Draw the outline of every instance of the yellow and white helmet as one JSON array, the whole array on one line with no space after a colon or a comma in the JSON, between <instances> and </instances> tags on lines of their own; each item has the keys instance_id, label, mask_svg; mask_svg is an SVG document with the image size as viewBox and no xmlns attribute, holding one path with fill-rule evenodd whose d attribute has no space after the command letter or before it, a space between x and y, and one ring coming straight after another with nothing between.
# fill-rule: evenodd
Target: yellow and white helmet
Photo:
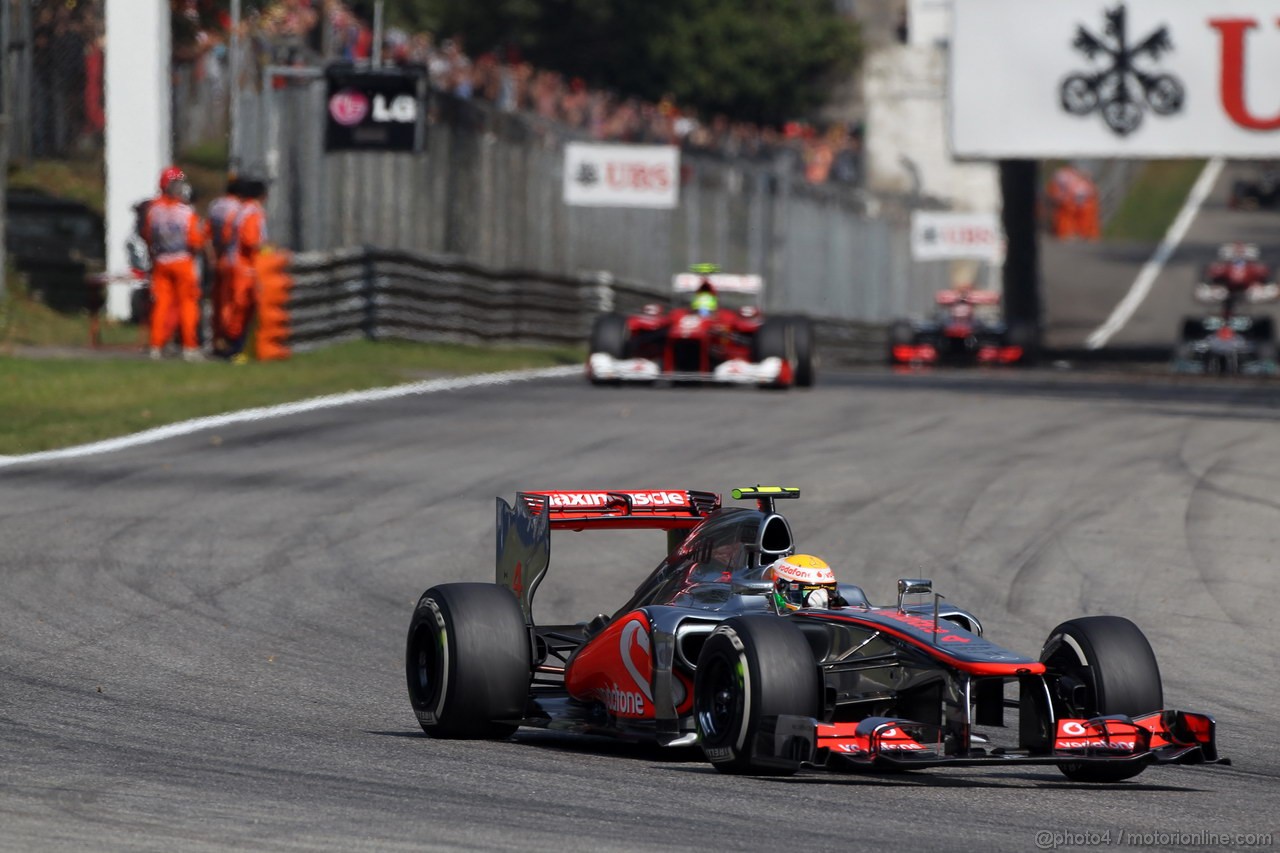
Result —
<instances>
[{"instance_id":1,"label":"yellow and white helmet","mask_svg":"<svg viewBox=\"0 0 1280 853\"><path fill-rule=\"evenodd\" d=\"M774 581L774 599L780 612L793 611L803 608L828 609L837 598L837 582L833 571L826 562L812 555L796 554L776 561L766 570L765 577Z\"/></svg>"}]
</instances>

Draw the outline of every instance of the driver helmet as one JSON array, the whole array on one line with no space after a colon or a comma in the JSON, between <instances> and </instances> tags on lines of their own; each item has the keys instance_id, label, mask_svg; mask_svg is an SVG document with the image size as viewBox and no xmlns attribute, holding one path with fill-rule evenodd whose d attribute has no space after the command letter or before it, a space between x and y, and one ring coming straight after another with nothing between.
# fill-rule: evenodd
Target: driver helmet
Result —
<instances>
[{"instance_id":1,"label":"driver helmet","mask_svg":"<svg viewBox=\"0 0 1280 853\"><path fill-rule=\"evenodd\" d=\"M772 580L774 585L773 596L779 612L792 612L803 608L818 609L829 609L838 599L836 578L830 566L820 558L811 555L797 554L775 561L766 571L765 577Z\"/></svg>"},{"instance_id":2,"label":"driver helmet","mask_svg":"<svg viewBox=\"0 0 1280 853\"><path fill-rule=\"evenodd\" d=\"M718 297L709 279L704 279L691 300L691 309L705 316L715 312L718 307Z\"/></svg>"},{"instance_id":3,"label":"driver helmet","mask_svg":"<svg viewBox=\"0 0 1280 853\"><path fill-rule=\"evenodd\" d=\"M191 189L184 171L176 166L170 166L163 171L160 177L159 188L162 195L184 202L190 201Z\"/></svg>"}]
</instances>

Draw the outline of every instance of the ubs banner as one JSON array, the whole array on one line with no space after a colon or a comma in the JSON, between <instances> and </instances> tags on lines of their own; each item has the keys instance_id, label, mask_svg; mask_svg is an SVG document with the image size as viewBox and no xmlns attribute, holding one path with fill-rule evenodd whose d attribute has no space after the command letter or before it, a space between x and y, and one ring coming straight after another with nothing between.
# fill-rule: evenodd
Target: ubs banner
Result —
<instances>
[{"instance_id":1,"label":"ubs banner","mask_svg":"<svg viewBox=\"0 0 1280 853\"><path fill-rule=\"evenodd\" d=\"M640 146L576 143L568 143L565 150L564 173L564 202L569 205L612 207L674 208L678 205L678 194L680 177L678 149L673 146Z\"/></svg>"},{"instance_id":2,"label":"ubs banner","mask_svg":"<svg viewBox=\"0 0 1280 853\"><path fill-rule=\"evenodd\" d=\"M956 156L991 158L1224 156L1238 158L1280 158L1280 5L1274 0L1130 0L1094 4L1070 0L956 0L951 48L951 133Z\"/></svg>"},{"instance_id":3,"label":"ubs banner","mask_svg":"<svg viewBox=\"0 0 1280 853\"><path fill-rule=\"evenodd\" d=\"M326 67L327 93L325 147L327 151L356 150L379 151L418 151L422 149L424 105L422 94L425 78L422 68L390 69L358 69L344 64Z\"/></svg>"}]
</instances>

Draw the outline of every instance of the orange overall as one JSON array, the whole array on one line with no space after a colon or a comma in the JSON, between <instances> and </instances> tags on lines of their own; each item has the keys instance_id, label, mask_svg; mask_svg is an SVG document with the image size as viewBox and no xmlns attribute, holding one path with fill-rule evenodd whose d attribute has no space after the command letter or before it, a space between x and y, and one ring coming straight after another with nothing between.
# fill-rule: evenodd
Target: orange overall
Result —
<instances>
[{"instance_id":1,"label":"orange overall","mask_svg":"<svg viewBox=\"0 0 1280 853\"><path fill-rule=\"evenodd\" d=\"M193 350L198 347L197 333L200 316L200 289L194 255L203 245L204 233L197 216L189 205L162 195L154 201L148 210L142 235L149 247L153 262L152 274L151 346L159 350L172 338L176 325L180 325L183 349Z\"/></svg>"},{"instance_id":2,"label":"orange overall","mask_svg":"<svg viewBox=\"0 0 1280 853\"><path fill-rule=\"evenodd\" d=\"M254 305L256 280L255 263L265 237L265 213L260 203L255 200L247 200L241 206L236 215L229 223L226 231L230 272L230 291L222 306L221 328L236 351L241 350Z\"/></svg>"},{"instance_id":3,"label":"orange overall","mask_svg":"<svg viewBox=\"0 0 1280 853\"><path fill-rule=\"evenodd\" d=\"M230 300L232 288L232 262L229 256L227 240L231 226L243 202L235 195L227 194L212 200L207 209L207 235L214 254L214 285L212 293L214 334L215 340L227 338L222 321L223 306Z\"/></svg>"}]
</instances>

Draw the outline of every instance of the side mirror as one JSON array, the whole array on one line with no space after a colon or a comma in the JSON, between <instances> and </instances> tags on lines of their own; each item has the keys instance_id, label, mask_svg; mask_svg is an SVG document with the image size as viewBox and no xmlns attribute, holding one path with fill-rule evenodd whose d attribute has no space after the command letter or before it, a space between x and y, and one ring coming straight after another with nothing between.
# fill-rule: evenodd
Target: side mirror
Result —
<instances>
[{"instance_id":1,"label":"side mirror","mask_svg":"<svg viewBox=\"0 0 1280 853\"><path fill-rule=\"evenodd\" d=\"M898 591L898 598L897 607L900 612L903 608L903 601L906 595L917 594L927 594L932 592L932 581L929 579L899 579L897 583Z\"/></svg>"}]
</instances>

